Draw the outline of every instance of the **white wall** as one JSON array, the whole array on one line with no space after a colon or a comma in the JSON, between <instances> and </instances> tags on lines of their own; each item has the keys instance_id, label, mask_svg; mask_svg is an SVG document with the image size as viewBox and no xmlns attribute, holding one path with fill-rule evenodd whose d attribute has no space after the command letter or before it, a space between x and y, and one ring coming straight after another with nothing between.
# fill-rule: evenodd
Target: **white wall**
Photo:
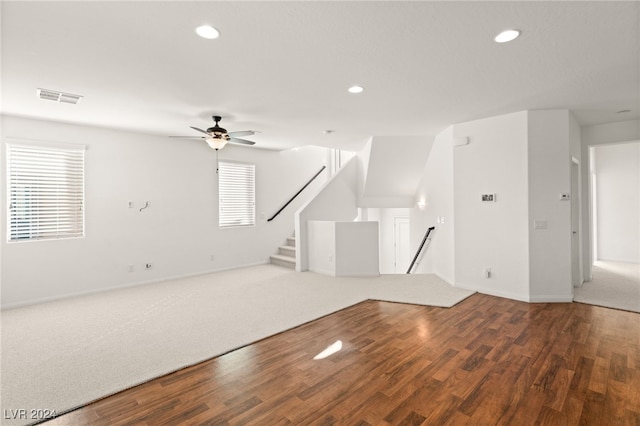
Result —
<instances>
[{"instance_id":1,"label":"white wall","mask_svg":"<svg viewBox=\"0 0 640 426\"><path fill-rule=\"evenodd\" d=\"M203 143L90 127L2 116L3 154L7 138L35 139L86 145L85 174L85 213L86 237L81 239L6 243L6 222L2 222L2 306L6 307L192 274L266 262L294 229L294 213L326 180L328 173L324 172L303 194L272 222L265 221L275 211L327 162L327 149L314 147L278 152L229 145L220 151L220 159L256 163L256 226L248 228L218 229L218 210L215 152ZM3 183L2 212L6 212L6 189ZM143 264L153 261L153 269L144 271ZM148 199L150 208L138 211ZM128 208L128 201L134 201L134 208ZM128 272L128 265L133 265L134 271Z\"/></svg>"},{"instance_id":2,"label":"white wall","mask_svg":"<svg viewBox=\"0 0 640 426\"><path fill-rule=\"evenodd\" d=\"M307 221L307 228L308 268L309 271L332 276L335 276L335 257L336 237L335 226L336 222L330 221Z\"/></svg>"},{"instance_id":3,"label":"white wall","mask_svg":"<svg viewBox=\"0 0 640 426\"><path fill-rule=\"evenodd\" d=\"M298 272L308 270L308 235L307 222L311 220L346 221L353 221L358 216L357 201L357 190L358 158L354 157L347 162L317 193L315 197L301 206L295 214L296 256L296 268Z\"/></svg>"},{"instance_id":4,"label":"white wall","mask_svg":"<svg viewBox=\"0 0 640 426\"><path fill-rule=\"evenodd\" d=\"M335 248L335 276L376 276L380 274L378 248L379 242L378 227L378 223L374 222L335 222L335 229L336 234L335 239L336 243Z\"/></svg>"},{"instance_id":5,"label":"white wall","mask_svg":"<svg viewBox=\"0 0 640 426\"><path fill-rule=\"evenodd\" d=\"M528 223L529 239L529 287L530 301L555 301L572 302L571 267L571 200L560 200L560 194L571 192L570 116L567 110L528 111L528 187L529 219ZM546 229L535 229L534 221L546 221Z\"/></svg>"},{"instance_id":6,"label":"white wall","mask_svg":"<svg viewBox=\"0 0 640 426\"><path fill-rule=\"evenodd\" d=\"M363 157L362 165L366 167L363 174L363 184L359 193L358 206L363 207L407 208L414 206L414 195L434 139L423 136L378 136L373 138L359 155Z\"/></svg>"},{"instance_id":7,"label":"white wall","mask_svg":"<svg viewBox=\"0 0 640 426\"><path fill-rule=\"evenodd\" d=\"M357 179L357 193L359 198L361 198L361 194L363 194L366 182L367 182L367 176L369 169L369 161L371 157L372 143L372 138L367 141L367 142L360 151L357 152L356 161L358 162Z\"/></svg>"},{"instance_id":8,"label":"white wall","mask_svg":"<svg viewBox=\"0 0 640 426\"><path fill-rule=\"evenodd\" d=\"M434 273L444 280L451 284L455 284L454 217L454 164L453 127L449 127L436 136L423 172L416 194L416 202L425 202L424 209L414 208L410 210L411 253L415 253L421 242L427 229L432 226L436 227L431 236L431 242L413 273Z\"/></svg>"},{"instance_id":9,"label":"white wall","mask_svg":"<svg viewBox=\"0 0 640 426\"><path fill-rule=\"evenodd\" d=\"M368 221L377 222L379 227L379 249L380 269L381 273L387 273L385 265L387 262L386 256L388 256L385 239L387 230L383 229L382 220L382 213L383 209L379 208L359 208L359 215L356 221Z\"/></svg>"},{"instance_id":10,"label":"white wall","mask_svg":"<svg viewBox=\"0 0 640 426\"><path fill-rule=\"evenodd\" d=\"M308 237L307 241L308 253L308 270L332 276L379 276L378 235L378 222L350 222L316 221L307 221Z\"/></svg>"},{"instance_id":11,"label":"white wall","mask_svg":"<svg viewBox=\"0 0 640 426\"><path fill-rule=\"evenodd\" d=\"M599 260L605 260L640 263L640 142L596 146L594 150L595 156L594 160L597 186L597 228L598 254Z\"/></svg>"},{"instance_id":12,"label":"white wall","mask_svg":"<svg viewBox=\"0 0 640 426\"><path fill-rule=\"evenodd\" d=\"M469 137L470 144L454 148L454 162L455 278L457 286L499 296L520 300L529 300L528 185L527 113L525 111L455 125L453 137ZM497 202L481 202L481 194L497 194ZM491 268L491 278L484 278L485 268Z\"/></svg>"}]
</instances>

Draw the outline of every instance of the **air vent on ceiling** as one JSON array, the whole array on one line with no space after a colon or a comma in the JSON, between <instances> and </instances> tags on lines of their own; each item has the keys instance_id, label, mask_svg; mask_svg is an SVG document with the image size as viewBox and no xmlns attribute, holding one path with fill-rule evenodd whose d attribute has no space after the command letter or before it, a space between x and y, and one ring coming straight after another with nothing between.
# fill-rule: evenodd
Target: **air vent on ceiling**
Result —
<instances>
[{"instance_id":1,"label":"air vent on ceiling","mask_svg":"<svg viewBox=\"0 0 640 426\"><path fill-rule=\"evenodd\" d=\"M68 93L64 93L57 91L47 89L37 88L37 94L40 99L50 100L62 103L77 104L82 98L82 96Z\"/></svg>"}]
</instances>

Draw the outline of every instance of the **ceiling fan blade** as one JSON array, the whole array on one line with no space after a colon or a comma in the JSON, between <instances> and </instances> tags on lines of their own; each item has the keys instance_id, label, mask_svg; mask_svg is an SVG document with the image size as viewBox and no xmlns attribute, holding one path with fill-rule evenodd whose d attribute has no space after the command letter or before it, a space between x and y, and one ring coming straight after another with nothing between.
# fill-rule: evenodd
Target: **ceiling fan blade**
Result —
<instances>
[{"instance_id":1,"label":"ceiling fan blade","mask_svg":"<svg viewBox=\"0 0 640 426\"><path fill-rule=\"evenodd\" d=\"M237 138L233 138L233 137L229 139L229 142L232 143L248 145L255 145L255 142Z\"/></svg>"},{"instance_id":2,"label":"ceiling fan blade","mask_svg":"<svg viewBox=\"0 0 640 426\"><path fill-rule=\"evenodd\" d=\"M181 138L198 139L205 139L205 137L193 136L168 136L171 138Z\"/></svg>"},{"instance_id":3,"label":"ceiling fan blade","mask_svg":"<svg viewBox=\"0 0 640 426\"><path fill-rule=\"evenodd\" d=\"M235 138L233 137L238 137L254 135L257 132L250 130L246 130L248 131L239 131L229 132L227 133L230 137Z\"/></svg>"},{"instance_id":4,"label":"ceiling fan blade","mask_svg":"<svg viewBox=\"0 0 640 426\"><path fill-rule=\"evenodd\" d=\"M206 131L192 126L189 127L197 131L198 131L207 135L209 135Z\"/></svg>"}]
</instances>

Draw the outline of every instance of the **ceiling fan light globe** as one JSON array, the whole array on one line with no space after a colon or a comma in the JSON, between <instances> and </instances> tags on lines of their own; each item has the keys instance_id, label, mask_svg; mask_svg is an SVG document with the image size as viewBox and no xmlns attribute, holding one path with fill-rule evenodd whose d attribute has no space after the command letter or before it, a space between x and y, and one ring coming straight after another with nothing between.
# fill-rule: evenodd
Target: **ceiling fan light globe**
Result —
<instances>
[{"instance_id":1,"label":"ceiling fan light globe","mask_svg":"<svg viewBox=\"0 0 640 426\"><path fill-rule=\"evenodd\" d=\"M221 149L227 144L227 140L223 139L215 138L206 138L206 141L211 148L217 150Z\"/></svg>"}]
</instances>

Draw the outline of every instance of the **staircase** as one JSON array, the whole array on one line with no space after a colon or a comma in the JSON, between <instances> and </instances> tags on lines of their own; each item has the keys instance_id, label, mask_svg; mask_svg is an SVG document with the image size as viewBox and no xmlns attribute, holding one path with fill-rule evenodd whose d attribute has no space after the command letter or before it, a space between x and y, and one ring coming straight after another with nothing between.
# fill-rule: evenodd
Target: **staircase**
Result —
<instances>
[{"instance_id":1,"label":"staircase","mask_svg":"<svg viewBox=\"0 0 640 426\"><path fill-rule=\"evenodd\" d=\"M278 254L271 255L270 258L271 264L273 264L293 269L295 269L296 263L296 251L295 253L296 240L295 236L287 238L285 245L279 246L278 250Z\"/></svg>"}]
</instances>

